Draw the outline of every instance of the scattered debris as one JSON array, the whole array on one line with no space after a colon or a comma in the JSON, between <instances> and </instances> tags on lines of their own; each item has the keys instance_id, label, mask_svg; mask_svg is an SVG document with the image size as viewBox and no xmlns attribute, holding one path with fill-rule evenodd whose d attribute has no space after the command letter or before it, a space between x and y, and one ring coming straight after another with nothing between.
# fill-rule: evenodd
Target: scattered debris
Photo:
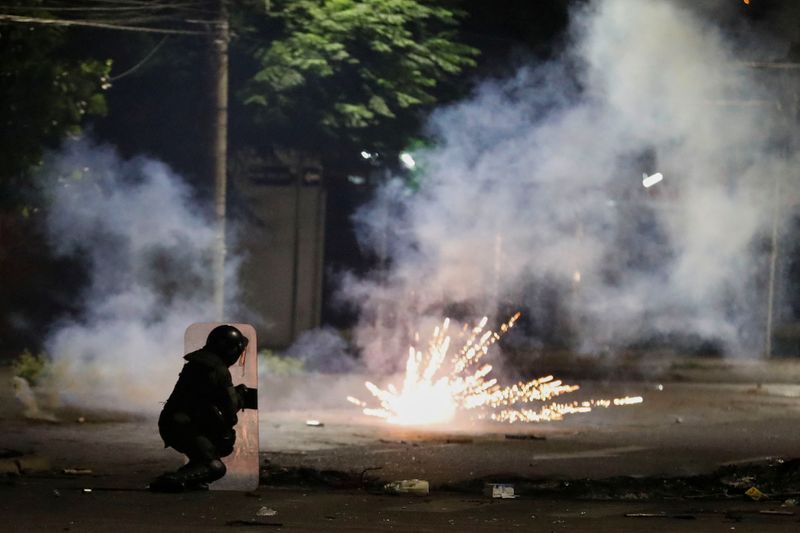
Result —
<instances>
[{"instance_id":1,"label":"scattered debris","mask_svg":"<svg viewBox=\"0 0 800 533\"><path fill-rule=\"evenodd\" d=\"M484 486L484 495L494 498L509 499L518 498L514 491L514 485L510 484L488 483Z\"/></svg>"},{"instance_id":2,"label":"scattered debris","mask_svg":"<svg viewBox=\"0 0 800 533\"><path fill-rule=\"evenodd\" d=\"M413 479L401 480L388 483L384 485L384 491L393 494L418 494L423 495L429 493L429 482L425 480Z\"/></svg>"},{"instance_id":3,"label":"scattered debris","mask_svg":"<svg viewBox=\"0 0 800 533\"><path fill-rule=\"evenodd\" d=\"M696 516L691 514L668 514L664 512L658 513L626 513L624 517L631 518L667 518L688 520L692 520L696 519Z\"/></svg>"},{"instance_id":4,"label":"scattered debris","mask_svg":"<svg viewBox=\"0 0 800 533\"><path fill-rule=\"evenodd\" d=\"M92 469L78 468L66 468L61 472L68 475L92 475L93 473Z\"/></svg>"},{"instance_id":5,"label":"scattered debris","mask_svg":"<svg viewBox=\"0 0 800 533\"><path fill-rule=\"evenodd\" d=\"M82 424L86 422L86 418L83 416L79 416L76 420L77 423Z\"/></svg>"},{"instance_id":6,"label":"scattered debris","mask_svg":"<svg viewBox=\"0 0 800 533\"><path fill-rule=\"evenodd\" d=\"M676 418L675 416L674 423L677 424L682 424L683 422L683 418L679 416L677 416Z\"/></svg>"},{"instance_id":7,"label":"scattered debris","mask_svg":"<svg viewBox=\"0 0 800 533\"><path fill-rule=\"evenodd\" d=\"M445 441L445 443L450 444L468 444L473 443L473 439L472 438L464 437L448 437Z\"/></svg>"},{"instance_id":8,"label":"scattered debris","mask_svg":"<svg viewBox=\"0 0 800 533\"><path fill-rule=\"evenodd\" d=\"M748 488L755 486L778 506L782 503L787 507L800 505L800 459L783 459L770 458L762 461L724 465L710 474L679 477L637 477L621 476L604 479L533 479L525 475L507 475L502 478L503 484L514 484L514 494L524 497L553 496L603 501L616 500L649 501L667 499L673 500L718 499L740 500ZM261 471L261 484L273 486L322 486L334 489L363 489L383 493L385 484L391 479L381 479L375 472L381 467L374 467L349 472L301 467L285 467L265 459ZM497 476L474 478L472 473L465 473L466 479L441 485L444 490L476 494L481 494L487 483L497 483Z\"/></svg>"},{"instance_id":9,"label":"scattered debris","mask_svg":"<svg viewBox=\"0 0 800 533\"><path fill-rule=\"evenodd\" d=\"M730 520L741 521L745 518L745 515L750 515L771 516L779 519L783 517L793 517L797 514L792 511L772 509L730 509L725 512L725 517Z\"/></svg>"},{"instance_id":10,"label":"scattered debris","mask_svg":"<svg viewBox=\"0 0 800 533\"><path fill-rule=\"evenodd\" d=\"M745 494L755 501L760 501L768 498L767 496L757 488L754 486L746 490Z\"/></svg>"},{"instance_id":11,"label":"scattered debris","mask_svg":"<svg viewBox=\"0 0 800 533\"><path fill-rule=\"evenodd\" d=\"M266 522L258 520L232 520L226 522L226 526L250 526L273 527L283 527L283 523L277 522Z\"/></svg>"},{"instance_id":12,"label":"scattered debris","mask_svg":"<svg viewBox=\"0 0 800 533\"><path fill-rule=\"evenodd\" d=\"M752 487L756 482L756 477L753 475L744 475L742 476L731 476L726 479L726 484L731 487L734 488L746 489Z\"/></svg>"},{"instance_id":13,"label":"scattered debris","mask_svg":"<svg viewBox=\"0 0 800 533\"><path fill-rule=\"evenodd\" d=\"M265 506L263 506L256 512L256 516L275 516L277 513L277 511L273 509L269 508Z\"/></svg>"},{"instance_id":14,"label":"scattered debris","mask_svg":"<svg viewBox=\"0 0 800 533\"><path fill-rule=\"evenodd\" d=\"M320 422L322 421L317 420L309 419L311 420L306 420L306 426L313 427L324 427L324 423Z\"/></svg>"},{"instance_id":15,"label":"scattered debris","mask_svg":"<svg viewBox=\"0 0 800 533\"><path fill-rule=\"evenodd\" d=\"M546 436L542 436L533 434L505 434L505 439L516 440L542 440L540 441L546 440Z\"/></svg>"},{"instance_id":16,"label":"scattered debris","mask_svg":"<svg viewBox=\"0 0 800 533\"><path fill-rule=\"evenodd\" d=\"M57 489L53 489L52 494L56 497L60 497L61 495L60 491Z\"/></svg>"},{"instance_id":17,"label":"scattered debris","mask_svg":"<svg viewBox=\"0 0 800 533\"><path fill-rule=\"evenodd\" d=\"M323 470L307 467L283 467L267 461L260 470L261 483L266 485L323 486L335 489L360 489L367 488L382 489L383 482L366 474L371 470L376 470L382 467L367 468L359 472L346 472L334 470Z\"/></svg>"}]
</instances>

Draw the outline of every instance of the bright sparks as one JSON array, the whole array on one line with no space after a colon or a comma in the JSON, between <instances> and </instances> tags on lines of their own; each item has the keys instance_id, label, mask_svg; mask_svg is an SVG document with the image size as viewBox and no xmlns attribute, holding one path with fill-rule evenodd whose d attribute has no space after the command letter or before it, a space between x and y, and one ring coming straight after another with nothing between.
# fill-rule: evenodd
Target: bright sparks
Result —
<instances>
[{"instance_id":1,"label":"bright sparks","mask_svg":"<svg viewBox=\"0 0 800 533\"><path fill-rule=\"evenodd\" d=\"M422 425L451 422L458 412L466 411L475 418L511 423L520 422L536 422L562 420L565 415L589 412L594 409L637 404L644 400L640 396L564 403L551 401L555 397L579 390L579 385L568 385L550 375L508 386L500 386L496 379L490 377L492 366L482 361L494 344L513 326L521 314L517 313L507 322L501 325L498 332L485 330L488 319L485 317L471 329L465 326L458 337L465 340L459 351L449 356L451 338L448 334L449 318L435 329L425 353L412 346L409 351L403 383L399 390L391 383L384 390L369 381L364 385L381 404L377 408L351 396L346 397L349 401L361 407L364 414L384 419L391 423L403 425Z\"/></svg>"}]
</instances>

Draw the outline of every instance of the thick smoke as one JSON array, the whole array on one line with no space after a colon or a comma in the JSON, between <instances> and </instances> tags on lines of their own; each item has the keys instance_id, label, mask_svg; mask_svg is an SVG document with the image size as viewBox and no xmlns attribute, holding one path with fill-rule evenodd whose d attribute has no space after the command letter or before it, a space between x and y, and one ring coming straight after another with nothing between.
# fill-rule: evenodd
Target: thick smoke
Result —
<instances>
[{"instance_id":1,"label":"thick smoke","mask_svg":"<svg viewBox=\"0 0 800 533\"><path fill-rule=\"evenodd\" d=\"M775 211L776 182L791 177L798 158L787 138L786 109L780 110L781 95L768 88L766 73L743 65L738 46L698 14L670 1L605 0L593 2L573 16L570 44L558 60L521 69L513 79L483 83L471 99L435 113L429 126L436 146L423 155L422 189L412 194L398 181L389 182L357 217L363 245L386 258L390 267L372 279L345 279L343 294L362 309L357 339L372 370L396 370L412 331L451 312L469 320L521 307L534 337L558 336L583 352L611 351L659 339L695 339L712 342L730 354L758 354L763 347L771 228ZM664 173L663 181L649 189L643 187L642 174Z\"/></svg>"},{"instance_id":2,"label":"thick smoke","mask_svg":"<svg viewBox=\"0 0 800 533\"><path fill-rule=\"evenodd\" d=\"M333 328L326 327L303 332L287 351L286 355L296 358L303 362L305 369L325 373L341 373L353 371L356 365L352 355L348 353L348 345L345 339Z\"/></svg>"},{"instance_id":3,"label":"thick smoke","mask_svg":"<svg viewBox=\"0 0 800 533\"><path fill-rule=\"evenodd\" d=\"M168 395L182 363L184 329L193 322L212 321L214 313L211 295L211 255L215 237L212 223L194 206L189 187L164 164L145 158L122 160L112 148L81 140L67 142L61 151L50 155L44 169L44 182L50 201L46 226L55 252L79 258L85 264L89 283L80 296L80 317L59 323L48 336L46 349L54 359L54 377L66 401L97 407L130 410L156 410Z\"/></svg>"}]
</instances>

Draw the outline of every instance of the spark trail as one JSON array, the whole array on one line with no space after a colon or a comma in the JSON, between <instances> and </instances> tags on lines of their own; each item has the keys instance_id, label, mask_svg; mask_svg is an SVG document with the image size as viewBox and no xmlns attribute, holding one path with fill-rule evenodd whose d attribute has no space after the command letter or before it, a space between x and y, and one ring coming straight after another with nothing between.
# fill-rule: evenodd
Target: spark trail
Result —
<instances>
[{"instance_id":1,"label":"spark trail","mask_svg":"<svg viewBox=\"0 0 800 533\"><path fill-rule=\"evenodd\" d=\"M471 417L509 423L554 421L563 419L565 415L590 412L595 408L604 408L642 403L641 396L567 402L550 401L556 397L579 390L580 386L566 384L551 375L504 386L491 376L493 366L483 361L494 344L513 327L521 313L517 313L496 331L486 330L487 316L471 328L465 325L459 336L463 343L458 351L450 356L451 338L448 334L450 320L446 319L433 333L425 352L410 346L402 387L398 390L392 383L383 389L371 382L365 382L366 389L379 401L379 408L351 396L347 400L361 407L364 414L384 419L390 423L402 425L421 425L452 422L459 412L467 412Z\"/></svg>"}]
</instances>

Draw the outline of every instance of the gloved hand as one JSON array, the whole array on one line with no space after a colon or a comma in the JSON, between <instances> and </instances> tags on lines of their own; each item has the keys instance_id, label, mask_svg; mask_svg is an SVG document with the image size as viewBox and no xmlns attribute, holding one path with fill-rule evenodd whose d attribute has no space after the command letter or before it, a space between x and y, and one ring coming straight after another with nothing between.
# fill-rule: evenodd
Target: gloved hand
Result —
<instances>
[{"instance_id":1,"label":"gloved hand","mask_svg":"<svg viewBox=\"0 0 800 533\"><path fill-rule=\"evenodd\" d=\"M257 389L253 388L248 388L245 384L240 384L235 387L237 394L241 401L242 409L258 409Z\"/></svg>"}]
</instances>

